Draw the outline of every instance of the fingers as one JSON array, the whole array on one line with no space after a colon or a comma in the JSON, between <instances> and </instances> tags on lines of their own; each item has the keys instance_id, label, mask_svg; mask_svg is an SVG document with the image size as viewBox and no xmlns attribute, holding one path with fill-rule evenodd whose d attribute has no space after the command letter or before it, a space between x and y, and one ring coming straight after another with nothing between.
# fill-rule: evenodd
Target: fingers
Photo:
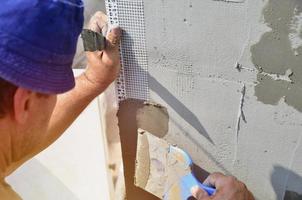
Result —
<instances>
[{"instance_id":1,"label":"fingers","mask_svg":"<svg viewBox=\"0 0 302 200\"><path fill-rule=\"evenodd\" d=\"M210 186L214 186L214 188L217 184L217 182L225 177L226 176L221 173L217 172L215 173L214 173L208 176L207 178L204 182L204 184Z\"/></svg>"},{"instance_id":2,"label":"fingers","mask_svg":"<svg viewBox=\"0 0 302 200\"><path fill-rule=\"evenodd\" d=\"M253 195L249 190L248 192L248 198L246 199L251 200L255 200L255 199Z\"/></svg>"},{"instance_id":3,"label":"fingers","mask_svg":"<svg viewBox=\"0 0 302 200\"><path fill-rule=\"evenodd\" d=\"M192 188L191 191L192 194L194 198L196 198L198 200L208 200L209 198L209 197L206 191L203 190L197 186L196 186Z\"/></svg>"},{"instance_id":4,"label":"fingers","mask_svg":"<svg viewBox=\"0 0 302 200\"><path fill-rule=\"evenodd\" d=\"M121 34L121 29L118 27L114 27L116 28L112 28L107 35L106 42L106 46L101 57L102 57L102 59L106 65L111 66L119 66L120 59L119 46Z\"/></svg>"},{"instance_id":5,"label":"fingers","mask_svg":"<svg viewBox=\"0 0 302 200\"><path fill-rule=\"evenodd\" d=\"M107 32L107 31L103 29L107 29L108 23L108 19L106 15L102 12L99 11L95 13L90 20L88 27L88 29L89 29L96 32ZM111 28L107 34L106 41L106 49L109 51L113 50L117 50L119 47L120 40L121 34L121 30L119 27L115 26L116 27L111 27Z\"/></svg>"},{"instance_id":6,"label":"fingers","mask_svg":"<svg viewBox=\"0 0 302 200\"><path fill-rule=\"evenodd\" d=\"M107 23L108 19L106 15L103 12L99 11L95 13L91 18L88 25L88 29L89 29L96 32L102 32L103 29L107 27Z\"/></svg>"},{"instance_id":7,"label":"fingers","mask_svg":"<svg viewBox=\"0 0 302 200\"><path fill-rule=\"evenodd\" d=\"M107 38L106 38L107 40L106 49L110 51L111 50L118 50L121 36L121 29L118 27L112 27L108 34L107 33Z\"/></svg>"},{"instance_id":8,"label":"fingers","mask_svg":"<svg viewBox=\"0 0 302 200\"><path fill-rule=\"evenodd\" d=\"M236 177L223 175L222 173L214 173L210 175L209 175L207 179L203 183L210 186L215 186L216 190L215 194L207 199L206 197L206 200L210 199L215 200L213 199L226 200L235 200L233 199L240 200L254 200L253 196L249 191L245 185L245 184L238 180L237 179ZM200 194L200 191L192 191L193 194L197 195L198 198ZM200 199L204 200L205 196Z\"/></svg>"}]
</instances>

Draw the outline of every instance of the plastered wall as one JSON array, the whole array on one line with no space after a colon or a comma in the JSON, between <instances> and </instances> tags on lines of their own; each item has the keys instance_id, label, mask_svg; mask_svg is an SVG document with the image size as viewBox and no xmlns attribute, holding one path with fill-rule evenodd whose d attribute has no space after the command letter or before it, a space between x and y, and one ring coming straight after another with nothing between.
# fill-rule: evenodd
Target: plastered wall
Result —
<instances>
[{"instance_id":1,"label":"plastered wall","mask_svg":"<svg viewBox=\"0 0 302 200\"><path fill-rule=\"evenodd\" d=\"M236 176L245 182L259 200L301 199L302 189L302 57L302 0L296 0L201 0L154 0L145 2L146 36L150 77L149 82L152 100L167 107L169 114L169 131L165 138L169 142L174 143L188 151L199 166L210 172L219 171Z\"/></svg>"}]
</instances>

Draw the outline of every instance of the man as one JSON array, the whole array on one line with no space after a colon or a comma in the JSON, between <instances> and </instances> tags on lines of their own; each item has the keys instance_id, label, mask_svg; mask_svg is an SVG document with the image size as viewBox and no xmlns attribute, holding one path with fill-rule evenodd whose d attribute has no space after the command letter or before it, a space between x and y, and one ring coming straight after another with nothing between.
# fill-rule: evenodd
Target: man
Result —
<instances>
[{"instance_id":1,"label":"man","mask_svg":"<svg viewBox=\"0 0 302 200\"><path fill-rule=\"evenodd\" d=\"M87 68L83 74L74 79L71 67L76 48L77 40L83 25L83 4L81 0L2 0L0 11L0 199L21 199L5 182L5 178L26 161L52 144L71 124L94 98L103 92L115 79L119 71L119 54L118 49L121 31L118 27L109 30L106 40L106 49L102 51L89 52L86 54L88 62ZM209 183L217 188L217 200L227 199L250 200L245 194L249 193L243 184L232 178L232 181L222 181L229 179L224 176L215 174L209 177ZM107 18L103 13L99 12L93 16L88 28L99 33L106 25ZM209 199L201 189L193 189L192 191L197 199Z\"/></svg>"}]
</instances>

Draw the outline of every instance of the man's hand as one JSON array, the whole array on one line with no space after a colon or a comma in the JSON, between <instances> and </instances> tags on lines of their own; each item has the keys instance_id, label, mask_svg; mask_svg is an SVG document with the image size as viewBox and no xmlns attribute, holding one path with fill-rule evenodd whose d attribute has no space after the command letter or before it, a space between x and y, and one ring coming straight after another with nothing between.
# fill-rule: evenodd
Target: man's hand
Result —
<instances>
[{"instance_id":1,"label":"man's hand","mask_svg":"<svg viewBox=\"0 0 302 200\"><path fill-rule=\"evenodd\" d=\"M106 46L105 50L101 51L90 52L86 52L88 64L85 74L87 80L93 84L93 87L97 88L100 90L102 90L112 83L116 78L120 69L119 44L121 33L120 28L113 28L109 30L106 39ZM107 29L107 16L101 12L97 12L92 17L87 28L93 31L97 32L101 32Z\"/></svg>"},{"instance_id":2,"label":"man's hand","mask_svg":"<svg viewBox=\"0 0 302 200\"><path fill-rule=\"evenodd\" d=\"M213 186L216 188L216 192L213 196L209 197L207 193L203 190L197 187L192 188L192 195L198 200L254 200L254 198L250 191L247 188L244 183L240 182L235 177L231 176L226 176L220 173L213 173L205 180L204 184L206 185Z\"/></svg>"}]
</instances>

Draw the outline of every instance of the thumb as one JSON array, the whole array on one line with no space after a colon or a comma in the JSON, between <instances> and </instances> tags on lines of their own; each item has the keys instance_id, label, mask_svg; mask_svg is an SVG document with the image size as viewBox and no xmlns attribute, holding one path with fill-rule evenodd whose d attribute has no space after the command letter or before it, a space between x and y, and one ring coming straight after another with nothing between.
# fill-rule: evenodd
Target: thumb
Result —
<instances>
[{"instance_id":1,"label":"thumb","mask_svg":"<svg viewBox=\"0 0 302 200\"><path fill-rule=\"evenodd\" d=\"M194 198L196 198L198 200L208 200L209 198L209 197L206 191L205 191L197 186L195 186L191 188L191 192Z\"/></svg>"},{"instance_id":2,"label":"thumb","mask_svg":"<svg viewBox=\"0 0 302 200\"><path fill-rule=\"evenodd\" d=\"M118 50L121 36L121 29L117 26L113 26L115 27L112 27L108 33L106 38L107 40L107 45L106 50Z\"/></svg>"},{"instance_id":3,"label":"thumb","mask_svg":"<svg viewBox=\"0 0 302 200\"><path fill-rule=\"evenodd\" d=\"M91 18L88 24L88 27L87 28L93 31L101 33L100 32L107 27L107 23L108 19L106 15L102 12L99 11L95 13Z\"/></svg>"}]
</instances>

